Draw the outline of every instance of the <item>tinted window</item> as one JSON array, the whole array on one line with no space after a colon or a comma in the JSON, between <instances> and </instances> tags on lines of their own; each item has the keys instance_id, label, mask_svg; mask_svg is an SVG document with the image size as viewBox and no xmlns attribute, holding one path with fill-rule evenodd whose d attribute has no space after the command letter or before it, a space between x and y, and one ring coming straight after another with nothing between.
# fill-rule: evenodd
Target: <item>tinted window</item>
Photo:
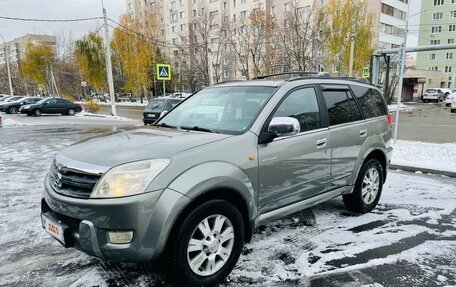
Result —
<instances>
[{"instance_id":1,"label":"tinted window","mask_svg":"<svg viewBox=\"0 0 456 287\"><path fill-rule=\"evenodd\" d=\"M169 111L170 110L176 106L180 101L181 100L169 100L166 105L166 108L165 109Z\"/></svg>"},{"instance_id":2,"label":"tinted window","mask_svg":"<svg viewBox=\"0 0 456 287\"><path fill-rule=\"evenodd\" d=\"M65 99L57 99L57 103L60 104L70 104L68 103L70 102Z\"/></svg>"},{"instance_id":3,"label":"tinted window","mask_svg":"<svg viewBox=\"0 0 456 287\"><path fill-rule=\"evenodd\" d=\"M328 112L329 119L330 125L336 125L341 124L352 121L351 107L351 103L347 96L347 91L324 91L323 96L325 100Z\"/></svg>"},{"instance_id":4,"label":"tinted window","mask_svg":"<svg viewBox=\"0 0 456 287\"><path fill-rule=\"evenodd\" d=\"M57 102L57 100L55 99L50 99L46 102L49 104L56 104Z\"/></svg>"},{"instance_id":5,"label":"tinted window","mask_svg":"<svg viewBox=\"0 0 456 287\"><path fill-rule=\"evenodd\" d=\"M382 99L382 95L376 90L365 87L357 86L353 86L351 87L354 92L357 99L358 103L365 118L371 118L381 116L387 114L387 109Z\"/></svg>"},{"instance_id":6,"label":"tinted window","mask_svg":"<svg viewBox=\"0 0 456 287\"><path fill-rule=\"evenodd\" d=\"M297 90L288 95L286 99L281 103L279 107L274 114L273 117L293 117L297 119L300 123L301 127L301 132L317 129L321 127L321 122L319 109L317 99L316 93L314 88L307 88L303 89Z\"/></svg>"}]
</instances>

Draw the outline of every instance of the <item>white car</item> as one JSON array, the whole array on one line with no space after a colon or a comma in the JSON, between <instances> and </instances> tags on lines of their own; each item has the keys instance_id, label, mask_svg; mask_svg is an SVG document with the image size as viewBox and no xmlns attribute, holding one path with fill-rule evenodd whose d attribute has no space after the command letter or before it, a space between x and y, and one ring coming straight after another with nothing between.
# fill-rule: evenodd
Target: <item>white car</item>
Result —
<instances>
[{"instance_id":1,"label":"white car","mask_svg":"<svg viewBox=\"0 0 456 287\"><path fill-rule=\"evenodd\" d=\"M456 90L453 90L451 94L445 98L445 104L448 108L449 105L450 107L452 103L456 101Z\"/></svg>"},{"instance_id":2,"label":"white car","mask_svg":"<svg viewBox=\"0 0 456 287\"><path fill-rule=\"evenodd\" d=\"M445 96L440 88L429 88L423 93L422 100L426 103L430 101L442 102L443 101Z\"/></svg>"}]
</instances>

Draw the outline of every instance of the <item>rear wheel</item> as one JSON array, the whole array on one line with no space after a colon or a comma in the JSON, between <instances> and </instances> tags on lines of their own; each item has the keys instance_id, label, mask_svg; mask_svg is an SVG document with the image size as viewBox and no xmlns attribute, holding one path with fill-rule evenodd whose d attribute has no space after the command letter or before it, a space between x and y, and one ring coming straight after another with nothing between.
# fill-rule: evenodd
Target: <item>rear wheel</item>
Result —
<instances>
[{"instance_id":1,"label":"rear wheel","mask_svg":"<svg viewBox=\"0 0 456 287\"><path fill-rule=\"evenodd\" d=\"M233 269L240 255L244 241L244 227L242 217L238 209L228 202L221 200L210 200L197 207L186 217L178 228L176 235L172 240L171 275L177 275L177 281L184 286L212 286L217 284L223 280Z\"/></svg>"},{"instance_id":2,"label":"rear wheel","mask_svg":"<svg viewBox=\"0 0 456 287\"><path fill-rule=\"evenodd\" d=\"M68 115L73 116L75 115L76 111L73 109L69 109L68 111Z\"/></svg>"},{"instance_id":3,"label":"rear wheel","mask_svg":"<svg viewBox=\"0 0 456 287\"><path fill-rule=\"evenodd\" d=\"M41 111L39 109L35 109L33 112L34 115L38 117L41 116Z\"/></svg>"},{"instance_id":4,"label":"rear wheel","mask_svg":"<svg viewBox=\"0 0 456 287\"><path fill-rule=\"evenodd\" d=\"M428 100L426 99L423 100L424 103L428 103Z\"/></svg>"},{"instance_id":5,"label":"rear wheel","mask_svg":"<svg viewBox=\"0 0 456 287\"><path fill-rule=\"evenodd\" d=\"M15 107L10 107L8 111L9 111L10 114L16 114L18 111L19 110Z\"/></svg>"},{"instance_id":6,"label":"rear wheel","mask_svg":"<svg viewBox=\"0 0 456 287\"><path fill-rule=\"evenodd\" d=\"M365 163L361 169L355 184L354 190L352 194L343 195L343 200L346 207L350 210L355 212L364 213L369 212L376 207L381 195L384 177L383 168L380 162L376 159L370 159Z\"/></svg>"}]
</instances>

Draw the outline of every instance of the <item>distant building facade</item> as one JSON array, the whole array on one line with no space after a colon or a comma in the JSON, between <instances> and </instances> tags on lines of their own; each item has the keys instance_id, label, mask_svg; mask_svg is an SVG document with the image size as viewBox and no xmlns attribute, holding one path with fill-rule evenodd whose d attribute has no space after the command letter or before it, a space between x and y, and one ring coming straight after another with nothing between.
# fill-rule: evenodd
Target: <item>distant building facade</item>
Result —
<instances>
[{"instance_id":1,"label":"distant building facade","mask_svg":"<svg viewBox=\"0 0 456 287\"><path fill-rule=\"evenodd\" d=\"M56 48L56 36L42 35L31 34L27 34L23 36L5 43L6 44L0 44L0 65L4 65L6 63L5 52L5 48L9 56L9 60L10 64L14 65L18 65L25 55L28 42L36 45L41 44L46 44L52 47Z\"/></svg>"},{"instance_id":2,"label":"distant building facade","mask_svg":"<svg viewBox=\"0 0 456 287\"><path fill-rule=\"evenodd\" d=\"M172 58L176 58L179 52L173 45L178 46L187 38L196 37L191 32L198 18L202 15L209 15L214 18L219 25L229 22L239 22L247 18L251 12L259 7L265 10L269 17L273 18L280 28L290 25L286 15L293 7L299 11L311 13L323 5L327 4L328 0L191 0L173 0L169 1L159 0L125 0L128 18L138 20L148 28L150 15L155 13L158 24L158 39L164 43L162 49L175 66ZM370 13L373 17L373 25L372 29L373 37L372 42L375 48L397 48L404 42L408 0L368 0L365 13ZM233 57L226 52L221 62L222 66L221 81L244 78L244 73L230 66ZM319 71L332 69L322 65L323 56L321 51L308 57L315 61L314 69ZM281 69L273 69L273 72L281 72ZM217 43L218 39L212 38L213 43ZM351 0L356 3L362 0Z\"/></svg>"},{"instance_id":3,"label":"distant building facade","mask_svg":"<svg viewBox=\"0 0 456 287\"><path fill-rule=\"evenodd\" d=\"M423 46L434 45L455 44L456 34L456 0L421 0L421 6L420 27L418 45ZM417 69L442 72L448 75L444 80L432 83L431 87L450 88L454 88L454 76L456 72L456 50L442 50L440 51L430 51L417 53Z\"/></svg>"}]
</instances>

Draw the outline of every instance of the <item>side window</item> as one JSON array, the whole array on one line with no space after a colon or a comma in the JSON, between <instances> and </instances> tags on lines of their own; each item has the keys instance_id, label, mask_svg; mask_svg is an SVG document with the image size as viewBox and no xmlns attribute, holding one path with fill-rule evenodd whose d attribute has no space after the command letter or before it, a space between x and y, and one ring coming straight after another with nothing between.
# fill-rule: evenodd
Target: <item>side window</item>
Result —
<instances>
[{"instance_id":1,"label":"side window","mask_svg":"<svg viewBox=\"0 0 456 287\"><path fill-rule=\"evenodd\" d=\"M352 116L351 111L350 102L347 96L347 91L323 91L323 95L328 111L330 125L336 125L346 123L352 121Z\"/></svg>"},{"instance_id":2,"label":"side window","mask_svg":"<svg viewBox=\"0 0 456 287\"><path fill-rule=\"evenodd\" d=\"M285 100L281 103L279 107L274 114L273 117L291 117L296 118L299 122L301 126L301 132L312 130L316 129L321 128L321 124L320 113L316 93L314 88L306 88L297 90L288 95Z\"/></svg>"},{"instance_id":3,"label":"side window","mask_svg":"<svg viewBox=\"0 0 456 287\"><path fill-rule=\"evenodd\" d=\"M56 99L50 99L46 102L49 104L56 104L57 103Z\"/></svg>"},{"instance_id":4,"label":"side window","mask_svg":"<svg viewBox=\"0 0 456 287\"><path fill-rule=\"evenodd\" d=\"M355 121L362 120L362 115L360 110L353 97L351 93L347 91L348 100L350 105L351 114L352 118L352 121Z\"/></svg>"},{"instance_id":5,"label":"side window","mask_svg":"<svg viewBox=\"0 0 456 287\"><path fill-rule=\"evenodd\" d=\"M68 101L64 99L57 99L57 103L60 104L68 104Z\"/></svg>"},{"instance_id":6,"label":"side window","mask_svg":"<svg viewBox=\"0 0 456 287\"><path fill-rule=\"evenodd\" d=\"M354 92L362 112L365 118L371 118L381 116L387 114L387 110L382 99L382 95L376 90L365 87L357 86L353 86L351 87Z\"/></svg>"}]
</instances>

